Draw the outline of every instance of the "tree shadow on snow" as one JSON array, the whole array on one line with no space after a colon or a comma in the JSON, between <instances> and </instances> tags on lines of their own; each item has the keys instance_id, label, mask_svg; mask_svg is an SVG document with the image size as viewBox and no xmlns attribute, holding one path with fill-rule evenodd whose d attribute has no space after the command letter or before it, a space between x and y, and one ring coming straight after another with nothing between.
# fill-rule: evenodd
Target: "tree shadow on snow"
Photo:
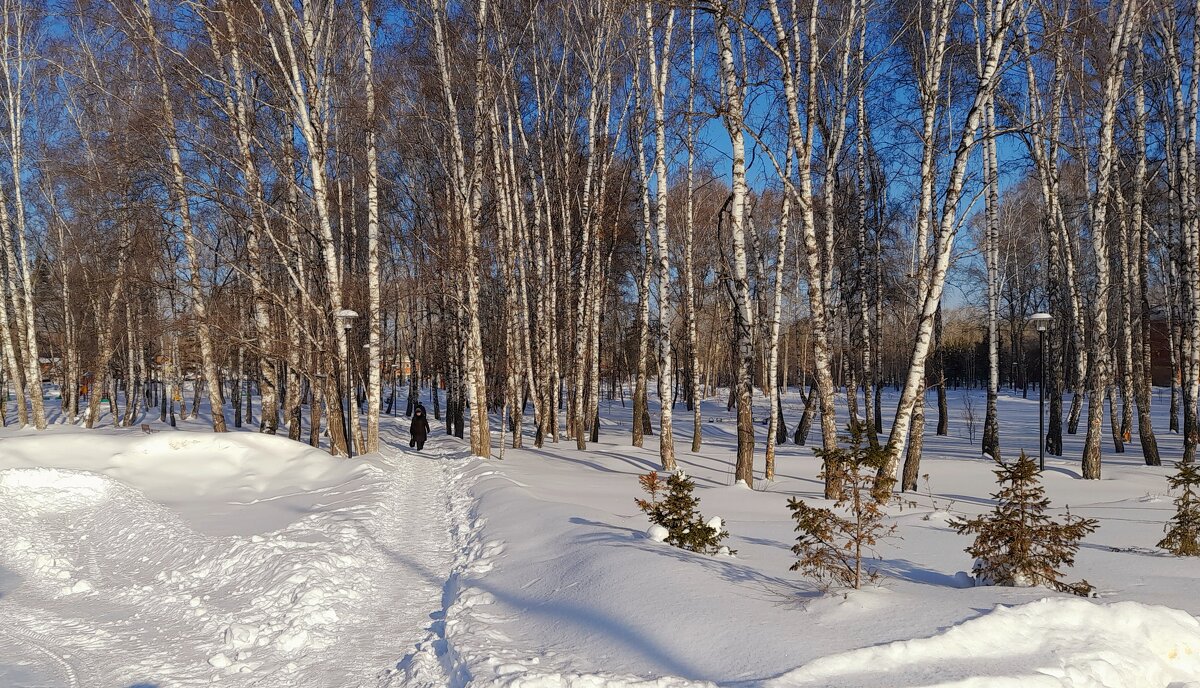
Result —
<instances>
[{"instance_id":1,"label":"tree shadow on snow","mask_svg":"<svg viewBox=\"0 0 1200 688\"><path fill-rule=\"evenodd\" d=\"M1059 473L1073 479L1081 479L1081 474L1077 471L1072 470L1064 467L1049 466L1044 469L1047 472Z\"/></svg>"},{"instance_id":2,"label":"tree shadow on snow","mask_svg":"<svg viewBox=\"0 0 1200 688\"><path fill-rule=\"evenodd\" d=\"M989 507L995 506L997 500L990 498L967 495L946 493L935 493L934 497L940 499L953 500L953 501Z\"/></svg>"},{"instance_id":3,"label":"tree shadow on snow","mask_svg":"<svg viewBox=\"0 0 1200 688\"><path fill-rule=\"evenodd\" d=\"M956 576L921 566L907 559L887 559L878 562L875 568L881 573L890 578L895 578L912 582L943 587L959 588L968 587L965 583Z\"/></svg>"},{"instance_id":4,"label":"tree shadow on snow","mask_svg":"<svg viewBox=\"0 0 1200 688\"><path fill-rule=\"evenodd\" d=\"M434 571L422 564L412 555L395 551L379 542L375 544L395 562L403 567L435 588L442 588L446 585L448 572L444 573Z\"/></svg>"},{"instance_id":5,"label":"tree shadow on snow","mask_svg":"<svg viewBox=\"0 0 1200 688\"><path fill-rule=\"evenodd\" d=\"M15 588L21 583L22 579L19 575L7 568L0 566L0 599L4 598L10 590Z\"/></svg>"},{"instance_id":6,"label":"tree shadow on snow","mask_svg":"<svg viewBox=\"0 0 1200 688\"><path fill-rule=\"evenodd\" d=\"M633 626L626 619L581 604L528 596L494 586L485 576L472 581L472 587L488 593L498 601L514 609L520 609L523 615L531 615L545 617L556 623L567 623L578 626L593 634L601 636L623 647L630 655L639 656L656 666L659 672L694 680L704 677L703 669L692 665L676 655L671 648L659 642L654 635L648 634Z\"/></svg>"},{"instance_id":7,"label":"tree shadow on snow","mask_svg":"<svg viewBox=\"0 0 1200 688\"><path fill-rule=\"evenodd\" d=\"M640 531L630 528L577 517L568 520L573 524L593 527L602 531L586 533L578 536L573 540L583 546L596 545L603 547L633 547L645 552L672 559L692 565L698 565L717 575L721 579L736 585L750 587L762 594L761 599L799 605L808 598L820 597L819 591L808 589L791 580L770 576L759 571L733 557L702 555L650 540ZM763 541L783 547L782 543Z\"/></svg>"},{"instance_id":8,"label":"tree shadow on snow","mask_svg":"<svg viewBox=\"0 0 1200 688\"><path fill-rule=\"evenodd\" d=\"M793 545L774 539L741 535L732 536L738 540L757 545L782 549L791 553Z\"/></svg>"},{"instance_id":9,"label":"tree shadow on snow","mask_svg":"<svg viewBox=\"0 0 1200 688\"><path fill-rule=\"evenodd\" d=\"M1168 560L1176 559L1175 555L1173 555L1165 551L1136 545L1122 547L1089 543L1085 542L1079 544L1081 549L1086 549L1108 553L1114 553L1127 554L1138 556L1160 558Z\"/></svg>"},{"instance_id":10,"label":"tree shadow on snow","mask_svg":"<svg viewBox=\"0 0 1200 688\"><path fill-rule=\"evenodd\" d=\"M634 475L654 469L655 465L649 461L626 455L613 453L595 452L618 459L632 466L635 470L623 470L602 464L598 462L573 455L569 452L553 451L544 448L540 449L533 447L525 447L523 451L540 456L550 461L563 461L587 467L601 472L619 474Z\"/></svg>"},{"instance_id":11,"label":"tree shadow on snow","mask_svg":"<svg viewBox=\"0 0 1200 688\"><path fill-rule=\"evenodd\" d=\"M617 460L632 467L632 470L624 469L572 454L529 447L523 450L530 453L541 456L550 461L571 463L605 473L634 476L642 475L651 471L661 471L660 464L655 460L647 459L631 454L605 450L592 450L591 454ZM713 486L725 486L725 484L711 478L703 476L696 476L689 473L699 484L707 484ZM640 451L635 448L630 449L634 451ZM690 456L688 460L696 458Z\"/></svg>"}]
</instances>

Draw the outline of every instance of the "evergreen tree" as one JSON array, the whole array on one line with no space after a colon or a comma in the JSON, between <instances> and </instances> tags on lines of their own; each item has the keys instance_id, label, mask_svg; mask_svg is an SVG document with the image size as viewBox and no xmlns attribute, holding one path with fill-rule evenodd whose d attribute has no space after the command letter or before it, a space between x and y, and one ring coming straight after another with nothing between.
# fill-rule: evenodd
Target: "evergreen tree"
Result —
<instances>
[{"instance_id":1,"label":"evergreen tree","mask_svg":"<svg viewBox=\"0 0 1200 688\"><path fill-rule=\"evenodd\" d=\"M992 496L998 501L992 511L972 519L957 519L949 522L959 534L976 534L976 540L964 551L976 558L973 574L979 584L1025 587L1041 585L1060 591L1086 596L1094 589L1086 580L1075 583L1063 583L1060 569L1072 566L1081 540L1097 528L1097 520L1074 517L1067 513L1061 523L1053 520L1045 513L1050 504L1040 483L1037 463L1022 452L1016 462L1008 465L999 462L995 473L1002 488Z\"/></svg>"},{"instance_id":2,"label":"evergreen tree","mask_svg":"<svg viewBox=\"0 0 1200 688\"><path fill-rule=\"evenodd\" d=\"M797 541L792 550L800 558L790 567L828 587L860 588L863 582L873 582L878 576L874 570L864 570L864 561L874 554L873 549L880 539L891 536L896 527L884 525L885 506L872 495L876 473L886 460L886 448L864 446L865 424L855 424L848 439L850 448L814 451L827 467L821 477L838 487L833 508L815 507L793 497L787 502L796 523ZM832 482L825 476L825 471L835 472Z\"/></svg>"},{"instance_id":3,"label":"evergreen tree","mask_svg":"<svg viewBox=\"0 0 1200 688\"><path fill-rule=\"evenodd\" d=\"M664 484L655 471L638 477L643 489L649 495L649 499L636 499L637 506L649 516L651 522L668 530L666 542L673 546L704 554L716 554L722 549L722 542L729 534L721 527L715 527L706 522L699 511L699 498L694 495L695 482L680 470L670 474Z\"/></svg>"},{"instance_id":4,"label":"evergreen tree","mask_svg":"<svg viewBox=\"0 0 1200 688\"><path fill-rule=\"evenodd\" d=\"M1166 536L1156 545L1178 556L1200 556L1200 498L1197 494L1197 487L1200 487L1200 468L1197 464L1180 462L1175 464L1179 473L1168 477L1171 490L1182 490L1174 501L1176 513L1166 527Z\"/></svg>"}]
</instances>

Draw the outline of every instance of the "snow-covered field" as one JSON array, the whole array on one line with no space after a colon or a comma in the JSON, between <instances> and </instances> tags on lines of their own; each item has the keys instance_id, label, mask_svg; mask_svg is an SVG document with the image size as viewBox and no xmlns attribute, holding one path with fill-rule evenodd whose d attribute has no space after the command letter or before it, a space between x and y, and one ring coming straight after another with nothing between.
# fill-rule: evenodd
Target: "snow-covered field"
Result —
<instances>
[{"instance_id":1,"label":"snow-covered field","mask_svg":"<svg viewBox=\"0 0 1200 688\"><path fill-rule=\"evenodd\" d=\"M618 402L604 406L601 442L581 452L570 442L505 451L503 460L476 461L433 420L434 436L423 454L408 449L405 419L384 420L385 450L350 462L284 439L243 432L212 436L199 421L172 428L85 430L61 424L44 433L8 428L0 436L0 686L239 686L688 685L701 682L772 686L915 686L1200 687L1200 562L1174 558L1154 548L1172 511L1163 468L1145 467L1136 443L1120 456L1106 443L1104 481L1078 480L1082 436L1068 437L1064 459L1048 457L1045 484L1054 506L1101 521L1080 552L1068 579L1087 578L1099 593L1091 601L1038 589L972 587L966 537L953 533L947 519L990 509L994 476L967 436L961 392L952 392L951 436L926 438L922 488L890 511L899 536L881 546L881 586L827 596L790 570L794 537L786 500L819 497L816 422L809 447L780 446L778 478L753 490L732 486L733 416L717 398L705 404L704 450L689 453L691 418L680 405L676 413L677 458L697 483L703 513L724 516L736 557L695 555L646 538L646 518L634 506L638 475L658 467L657 436L639 450L628 446L629 411ZM1001 400L1001 442L1007 458L1037 447L1037 400L1010 396ZM1178 458L1181 441L1155 416L1165 463ZM790 427L799 420L799 396L792 393L784 407Z\"/></svg>"}]
</instances>

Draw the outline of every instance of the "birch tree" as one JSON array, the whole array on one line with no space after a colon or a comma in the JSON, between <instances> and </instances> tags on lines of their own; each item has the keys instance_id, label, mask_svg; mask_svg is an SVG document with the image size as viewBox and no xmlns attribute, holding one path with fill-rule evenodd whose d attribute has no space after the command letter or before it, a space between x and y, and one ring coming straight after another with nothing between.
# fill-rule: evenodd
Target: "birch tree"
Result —
<instances>
[{"instance_id":1,"label":"birch tree","mask_svg":"<svg viewBox=\"0 0 1200 688\"><path fill-rule=\"evenodd\" d=\"M667 10L667 15L661 26L661 35L655 35L658 25L652 3L647 1L644 5L644 26L646 59L653 111L655 148L654 153L654 170L656 193L654 208L654 221L656 245L658 314L658 384L660 403L660 461L664 471L675 470L673 427L673 389L674 375L671 351L671 329L673 317L670 289L671 273L668 242L667 211L668 187L666 145L666 98L670 72L671 47L674 28L675 9Z\"/></svg>"},{"instance_id":2,"label":"birch tree","mask_svg":"<svg viewBox=\"0 0 1200 688\"><path fill-rule=\"evenodd\" d=\"M459 126L459 111L453 88L445 26L447 6L440 0L430 0L434 33L434 50L443 102L448 123L449 163L456 223L463 256L464 302L466 326L466 351L467 391L472 413L471 432L471 450L477 456L488 458L490 451L490 431L487 419L486 382L481 335L478 247L480 229L482 157L484 141L483 128L486 117L484 108L486 64L484 27L488 24L490 0L480 0L476 9L475 23L479 30L474 53L475 85L473 119L476 128L471 156L471 166L468 172L466 144Z\"/></svg>"},{"instance_id":3,"label":"birch tree","mask_svg":"<svg viewBox=\"0 0 1200 688\"><path fill-rule=\"evenodd\" d=\"M751 303L746 253L746 204L748 191L746 175L744 89L734 52L733 26L738 24L737 10L728 0L716 0L714 4L713 22L719 57L719 72L723 122L730 139L732 155L731 176L732 189L728 202L728 223L732 244L730 295L735 316L733 338L736 366L736 393L738 437L734 479L753 487L754 430L752 408L754 353L753 335L754 319Z\"/></svg>"},{"instance_id":4,"label":"birch tree","mask_svg":"<svg viewBox=\"0 0 1200 688\"><path fill-rule=\"evenodd\" d=\"M1089 205L1091 240L1095 261L1096 282L1094 305L1092 311L1092 357L1094 361L1089 392L1088 427L1083 451L1082 472L1085 479L1101 479L1101 429L1104 396L1108 390L1110 375L1108 319L1110 280L1106 224L1112 180L1116 163L1114 140L1116 113L1123 78L1132 20L1135 15L1137 0L1125 0L1110 8L1107 62L1102 83L1100 121L1097 148L1098 156L1096 186Z\"/></svg>"},{"instance_id":5,"label":"birch tree","mask_svg":"<svg viewBox=\"0 0 1200 688\"><path fill-rule=\"evenodd\" d=\"M969 108L956 140L948 169L937 231L928 258L929 263L918 274L919 317L907 375L887 443L887 458L878 473L877 492L883 496L896 482L900 450L908 439L909 425L923 383L935 321L939 308L959 223L957 214L971 151L975 146L984 104L995 90L1001 74L1002 60L1006 56L1007 36L1018 5L1008 0L989 0L986 11L994 18L983 41L982 64ZM951 3L943 3L932 17L926 33L927 58L922 79L921 101L927 136L923 141L925 152L922 164L922 188L916 240L920 251L926 236L922 228L926 211L932 209L934 181L931 149L936 145L932 135L942 68L942 56L947 38Z\"/></svg>"},{"instance_id":6,"label":"birch tree","mask_svg":"<svg viewBox=\"0 0 1200 688\"><path fill-rule=\"evenodd\" d=\"M0 35L0 68L4 81L4 108L7 115L8 135L6 143L12 177L12 213L10 218L7 199L0 192L0 226L4 231L4 249L8 257L9 283L11 288L15 276L20 275L17 289L11 294L18 317L16 326L24 330L22 356L24 360L31 421L39 431L47 428L43 400L32 268L30 264L29 230L23 188L25 184L24 143L25 115L28 109L27 101L32 84L31 44L38 31L32 9L26 6L23 0L4 0L2 31ZM12 247L9 237L15 233L17 245Z\"/></svg>"}]
</instances>

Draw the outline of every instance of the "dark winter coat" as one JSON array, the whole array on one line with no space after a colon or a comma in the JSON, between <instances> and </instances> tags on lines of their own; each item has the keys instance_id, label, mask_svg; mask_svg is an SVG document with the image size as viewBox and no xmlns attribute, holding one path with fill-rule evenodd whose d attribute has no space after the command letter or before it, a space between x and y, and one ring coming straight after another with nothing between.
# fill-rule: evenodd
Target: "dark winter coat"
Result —
<instances>
[{"instance_id":1,"label":"dark winter coat","mask_svg":"<svg viewBox=\"0 0 1200 688\"><path fill-rule=\"evenodd\" d=\"M412 422L410 429L410 433L413 438L419 438L423 440L429 434L430 428L424 407L418 407L413 415Z\"/></svg>"}]
</instances>

